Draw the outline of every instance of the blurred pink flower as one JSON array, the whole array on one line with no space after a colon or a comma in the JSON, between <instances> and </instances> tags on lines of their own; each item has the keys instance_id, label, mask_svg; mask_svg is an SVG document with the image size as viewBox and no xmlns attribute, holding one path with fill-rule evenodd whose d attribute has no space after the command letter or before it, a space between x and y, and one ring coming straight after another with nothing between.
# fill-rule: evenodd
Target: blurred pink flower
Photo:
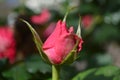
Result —
<instances>
[{"instance_id":1,"label":"blurred pink flower","mask_svg":"<svg viewBox=\"0 0 120 80\"><path fill-rule=\"evenodd\" d=\"M43 36L45 40L49 37L54 30L56 25L57 24L53 22L51 23L50 24L45 31L44 30Z\"/></svg>"},{"instance_id":2,"label":"blurred pink flower","mask_svg":"<svg viewBox=\"0 0 120 80\"><path fill-rule=\"evenodd\" d=\"M93 19L93 16L89 15L85 15L84 17L83 15L82 22L82 23L85 28L89 28L92 23Z\"/></svg>"},{"instance_id":3,"label":"blurred pink flower","mask_svg":"<svg viewBox=\"0 0 120 80\"><path fill-rule=\"evenodd\" d=\"M12 63L15 61L15 54L16 50L15 45L15 40L13 35L13 31L8 27L0 27L0 59L7 58L11 64Z\"/></svg>"},{"instance_id":4,"label":"blurred pink flower","mask_svg":"<svg viewBox=\"0 0 120 80\"><path fill-rule=\"evenodd\" d=\"M43 24L50 20L51 16L50 12L46 9L44 9L39 15L35 15L31 17L31 21L35 24Z\"/></svg>"}]
</instances>

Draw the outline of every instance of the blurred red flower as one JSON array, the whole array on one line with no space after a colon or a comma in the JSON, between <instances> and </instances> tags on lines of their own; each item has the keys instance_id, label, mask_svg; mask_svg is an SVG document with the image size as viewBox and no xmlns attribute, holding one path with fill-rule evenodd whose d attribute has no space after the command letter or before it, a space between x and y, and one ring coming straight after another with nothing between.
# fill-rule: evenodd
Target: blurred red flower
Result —
<instances>
[{"instance_id":1,"label":"blurred red flower","mask_svg":"<svg viewBox=\"0 0 120 80\"><path fill-rule=\"evenodd\" d=\"M15 40L13 35L13 31L8 27L0 27L0 59L7 58L8 59L10 63L14 63L15 59L15 54L16 50L15 43L16 45Z\"/></svg>"},{"instance_id":2,"label":"blurred red flower","mask_svg":"<svg viewBox=\"0 0 120 80\"><path fill-rule=\"evenodd\" d=\"M54 22L50 23L50 24L46 29L43 34L44 39L46 40L51 34L54 30L55 28L56 24L57 23Z\"/></svg>"},{"instance_id":3,"label":"blurred red flower","mask_svg":"<svg viewBox=\"0 0 120 80\"><path fill-rule=\"evenodd\" d=\"M82 22L82 23L85 28L89 28L92 23L93 19L93 16L89 15L85 15L84 17L83 15Z\"/></svg>"},{"instance_id":4,"label":"blurred red flower","mask_svg":"<svg viewBox=\"0 0 120 80\"><path fill-rule=\"evenodd\" d=\"M50 12L46 9L44 9L39 15L35 15L31 17L31 21L35 24L40 25L38 24L43 24L50 20L51 16Z\"/></svg>"}]
</instances>

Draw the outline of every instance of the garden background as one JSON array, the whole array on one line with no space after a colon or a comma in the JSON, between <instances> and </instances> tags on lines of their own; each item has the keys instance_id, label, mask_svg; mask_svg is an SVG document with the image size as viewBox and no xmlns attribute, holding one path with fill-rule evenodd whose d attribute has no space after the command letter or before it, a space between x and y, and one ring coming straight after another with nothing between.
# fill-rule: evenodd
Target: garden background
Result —
<instances>
[{"instance_id":1,"label":"garden background","mask_svg":"<svg viewBox=\"0 0 120 80\"><path fill-rule=\"evenodd\" d=\"M58 20L62 20L66 12L69 7L77 7L71 11L68 15L66 22L68 26L74 26L76 32L78 24L79 18L80 15L81 17L81 26L82 34L81 34L84 42L82 48L81 52L79 54L79 58L73 63L69 65L66 65L62 66L62 69L60 73L61 80L120 80L120 0L0 0L0 80L51 80L51 66L43 61L40 56L34 44L32 35L26 24L20 21L21 18L29 22L39 34L43 42L44 42L53 31ZM37 17L38 17L38 21L37 21L33 19Z\"/></svg>"}]
</instances>

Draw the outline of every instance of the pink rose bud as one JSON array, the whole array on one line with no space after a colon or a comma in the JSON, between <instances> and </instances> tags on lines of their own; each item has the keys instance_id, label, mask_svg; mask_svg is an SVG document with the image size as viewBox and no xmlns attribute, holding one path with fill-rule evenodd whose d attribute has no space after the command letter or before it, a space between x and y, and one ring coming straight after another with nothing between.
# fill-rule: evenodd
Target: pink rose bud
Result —
<instances>
[{"instance_id":1,"label":"pink rose bud","mask_svg":"<svg viewBox=\"0 0 120 80\"><path fill-rule=\"evenodd\" d=\"M5 27L1 27L0 30L0 59L6 58L9 59L9 62L12 63L15 61L15 54L16 50L15 45L15 41L14 37L13 32L10 28Z\"/></svg>"},{"instance_id":2,"label":"pink rose bud","mask_svg":"<svg viewBox=\"0 0 120 80\"><path fill-rule=\"evenodd\" d=\"M45 9L40 13L42 14L32 16L31 19L31 20L33 23L38 25L39 24L44 24L48 21L50 20L51 16L50 12L46 9Z\"/></svg>"},{"instance_id":3,"label":"pink rose bud","mask_svg":"<svg viewBox=\"0 0 120 80\"><path fill-rule=\"evenodd\" d=\"M67 29L66 23L61 21L60 19L56 25L55 30L53 32L48 38L43 45L43 47L42 47L44 52L47 56L52 64L61 64L65 59L68 54L71 53L72 50L74 49L76 51L77 54L79 50L80 51L82 47L82 42L83 44L82 38L78 37L79 36L75 34L73 28L74 27L69 27L71 28ZM76 45L77 43L77 47L75 49L74 48Z\"/></svg>"}]
</instances>

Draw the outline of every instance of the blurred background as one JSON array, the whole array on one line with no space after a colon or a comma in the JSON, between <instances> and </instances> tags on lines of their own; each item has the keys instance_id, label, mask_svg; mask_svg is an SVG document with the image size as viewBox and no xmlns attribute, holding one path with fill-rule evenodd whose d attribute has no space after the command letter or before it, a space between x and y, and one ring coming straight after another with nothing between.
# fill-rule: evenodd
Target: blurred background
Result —
<instances>
[{"instance_id":1,"label":"blurred background","mask_svg":"<svg viewBox=\"0 0 120 80\"><path fill-rule=\"evenodd\" d=\"M77 25L78 27L79 16L81 16L81 20L82 36L84 42L82 50L79 54L78 58L73 64L69 65L65 65L62 67L61 74L61 80L120 80L120 0L80 0L40 0L0 0L0 80L51 80L51 66L44 62L41 58L34 44L32 35L26 24L25 24L18 19L23 19L29 22L36 31L37 31L43 42L46 40L53 31L55 27L58 20L62 20L68 8L74 6L78 7L76 8L70 12L67 18L67 26L74 26L76 33Z\"/></svg>"}]
</instances>

